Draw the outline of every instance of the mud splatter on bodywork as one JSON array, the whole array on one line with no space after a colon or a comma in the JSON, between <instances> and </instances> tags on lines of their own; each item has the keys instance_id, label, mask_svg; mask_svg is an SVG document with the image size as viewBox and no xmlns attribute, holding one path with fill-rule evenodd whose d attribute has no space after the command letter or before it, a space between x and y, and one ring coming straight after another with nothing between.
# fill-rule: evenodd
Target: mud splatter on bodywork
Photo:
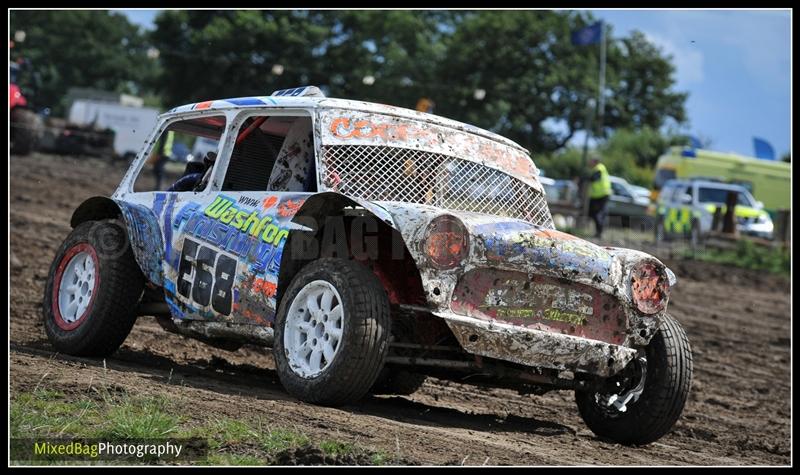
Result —
<instances>
[{"instance_id":1,"label":"mud splatter on bodywork","mask_svg":"<svg viewBox=\"0 0 800 475\"><path fill-rule=\"evenodd\" d=\"M525 365L563 370L578 371L603 376L610 376L623 368L638 354L635 349L584 338L499 323L468 319L464 317L447 318L447 323L464 349L471 353L505 360Z\"/></svg>"},{"instance_id":2,"label":"mud splatter on bodywork","mask_svg":"<svg viewBox=\"0 0 800 475\"><path fill-rule=\"evenodd\" d=\"M383 145L390 147L411 149L450 156L473 162L511 174L543 194L543 189L537 178L539 173L537 168L524 150L518 147L513 147L479 135L427 122L410 120L404 117L385 114L374 114L355 111L331 109L319 111L321 145ZM325 176L324 164L320 176Z\"/></svg>"},{"instance_id":3,"label":"mud splatter on bodywork","mask_svg":"<svg viewBox=\"0 0 800 475\"><path fill-rule=\"evenodd\" d=\"M128 239L137 262L141 270L154 285L163 286L163 273L162 264L164 256L164 246L160 228L156 214L145 206L120 200L115 200L121 211L127 230ZM162 202L159 206L164 206Z\"/></svg>"},{"instance_id":4,"label":"mud splatter on bodywork","mask_svg":"<svg viewBox=\"0 0 800 475\"><path fill-rule=\"evenodd\" d=\"M632 301L630 282L632 269L643 261L665 270L658 260L644 253L626 249L601 247L568 234L540 227L524 221L395 202L379 202L391 214L419 268L428 303L434 314L445 319L462 346L469 352L501 359L557 369L568 369L608 375L622 368L635 354L632 348L647 344L658 327L663 314L645 315L638 311ZM470 250L468 256L455 268L444 270L438 269L430 263L420 243L424 243L429 223L442 214L453 215L462 221L469 233Z\"/></svg>"},{"instance_id":5,"label":"mud splatter on bodywork","mask_svg":"<svg viewBox=\"0 0 800 475\"><path fill-rule=\"evenodd\" d=\"M599 290L582 284L564 282L551 277L487 268L476 268L466 273L460 280L453 294L451 308L454 313L548 332L566 334L617 344L624 343L627 322L626 315L617 301Z\"/></svg>"},{"instance_id":6,"label":"mud splatter on bodywork","mask_svg":"<svg viewBox=\"0 0 800 475\"><path fill-rule=\"evenodd\" d=\"M270 176L269 185L269 190L284 190L294 192L306 191L306 184L313 166L313 140L311 119L300 118L295 121L287 135L276 159L275 164Z\"/></svg>"},{"instance_id":7,"label":"mud splatter on bodywork","mask_svg":"<svg viewBox=\"0 0 800 475\"><path fill-rule=\"evenodd\" d=\"M274 198L263 192L247 192L232 197L206 195L201 201L176 204L156 195L155 218L134 206L123 210L136 242L137 259L153 282L163 282L174 317L269 326L274 318L283 244L292 230L308 229L292 221L296 213L319 220L344 205L362 207L399 232L419 272L426 311L445 320L464 349L470 353L536 366L609 375L623 367L635 354L634 348L648 343L664 313L643 314L632 301L631 274L644 263L651 263L649 275L667 275L672 286L675 277L656 258L636 251L602 247L554 230L535 165L524 148L493 133L450 120L384 105L332 99L262 98L208 102L208 110L225 109L233 131L246 115L237 116L236 108L298 107L310 112L314 142L304 142L299 131L279 158L271 184L292 188L315 169L318 194L288 192ZM468 250L451 265L434 265L425 246L432 221L444 215L453 216L468 234ZM251 217L262 229L247 237L231 221L241 217ZM193 266L216 276L196 289L197 273L189 270ZM312 146L317 166L304 168L297 157L309 154ZM197 114L193 104L168 113L162 120L181 114ZM220 164L233 146L234 134L227 134ZM123 198L132 176L130 171L114 198ZM226 285L212 294L223 298L209 299L205 286ZM203 210L216 198L233 202L218 202L208 217ZM155 258L158 239L163 239L163 259ZM271 224L268 243L256 237ZM142 168L143 154L130 170ZM654 300L652 290L638 292ZM220 271L221 261L234 270ZM157 233L162 216L164 236ZM165 277L158 281L161 261Z\"/></svg>"},{"instance_id":8,"label":"mud splatter on bodywork","mask_svg":"<svg viewBox=\"0 0 800 475\"><path fill-rule=\"evenodd\" d=\"M288 193L266 196L262 192L218 194L210 201L189 201L181 203L178 209L165 218L168 222L164 229L174 235L175 258L165 269L165 293L175 318L207 320L268 326L272 323L277 305L275 297L283 248L291 230L299 227L290 221L309 195L308 193Z\"/></svg>"}]
</instances>

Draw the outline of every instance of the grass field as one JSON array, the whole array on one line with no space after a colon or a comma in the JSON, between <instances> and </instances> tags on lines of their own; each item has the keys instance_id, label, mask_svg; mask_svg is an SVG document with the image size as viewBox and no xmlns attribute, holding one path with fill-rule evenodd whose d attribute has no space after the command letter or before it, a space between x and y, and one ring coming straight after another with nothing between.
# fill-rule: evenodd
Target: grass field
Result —
<instances>
[{"instance_id":1,"label":"grass field","mask_svg":"<svg viewBox=\"0 0 800 475\"><path fill-rule=\"evenodd\" d=\"M315 440L296 430L260 420L254 424L226 417L214 418L199 423L183 415L180 404L161 395L147 396L130 394L122 388L90 386L87 392L68 394L42 387L13 395L11 407L11 438L77 438L119 440L176 438L206 438L209 449L207 457L192 462L199 465L293 465L299 463L366 465L385 465L394 462L389 454L366 450L354 444L330 439ZM66 464L53 460L34 464ZM78 465L92 462L73 462ZM103 464L115 464L104 460Z\"/></svg>"}]
</instances>

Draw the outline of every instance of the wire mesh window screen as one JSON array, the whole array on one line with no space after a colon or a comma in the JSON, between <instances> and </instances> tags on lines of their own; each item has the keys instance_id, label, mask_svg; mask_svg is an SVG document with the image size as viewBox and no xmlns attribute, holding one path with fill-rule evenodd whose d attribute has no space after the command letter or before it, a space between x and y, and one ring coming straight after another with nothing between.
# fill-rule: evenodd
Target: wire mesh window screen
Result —
<instances>
[{"instance_id":1,"label":"wire mesh window screen","mask_svg":"<svg viewBox=\"0 0 800 475\"><path fill-rule=\"evenodd\" d=\"M345 194L367 200L382 201L397 201L426 204L447 209L477 212L522 219L547 228L553 228L553 222L544 195L523 182L503 172L473 162L439 154L405 148L361 145L337 145L323 147L323 159L325 166L324 185Z\"/></svg>"}]
</instances>

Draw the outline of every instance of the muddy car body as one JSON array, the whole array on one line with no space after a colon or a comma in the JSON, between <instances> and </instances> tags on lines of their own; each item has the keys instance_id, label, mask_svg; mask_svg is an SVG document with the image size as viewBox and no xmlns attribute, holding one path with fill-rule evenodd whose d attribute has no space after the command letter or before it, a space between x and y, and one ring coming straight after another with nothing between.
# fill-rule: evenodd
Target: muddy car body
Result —
<instances>
[{"instance_id":1,"label":"muddy car body","mask_svg":"<svg viewBox=\"0 0 800 475\"><path fill-rule=\"evenodd\" d=\"M426 374L539 392L555 389L575 389L582 416L596 433L623 442L642 443L654 440L670 429L683 407L691 373L691 355L682 329L666 312L669 290L676 278L656 257L628 249L602 247L554 229L536 167L525 149L498 135L444 118L385 105L325 98L314 87L280 91L270 96L211 101L178 107L161 116L154 132L112 196L89 198L72 215L73 232L56 255L45 294L45 324L52 342L61 352L104 355L118 348L138 315L155 315L164 328L231 351L248 342L272 347L282 384L296 397L315 403L336 405L352 402L370 391L410 392L420 386ZM190 191L134 191L134 183L167 130L200 130L219 141L218 153ZM648 406L648 401L665 391L670 393L670 407ZM677 353L679 367L653 372L654 364L674 365Z\"/></svg>"}]
</instances>

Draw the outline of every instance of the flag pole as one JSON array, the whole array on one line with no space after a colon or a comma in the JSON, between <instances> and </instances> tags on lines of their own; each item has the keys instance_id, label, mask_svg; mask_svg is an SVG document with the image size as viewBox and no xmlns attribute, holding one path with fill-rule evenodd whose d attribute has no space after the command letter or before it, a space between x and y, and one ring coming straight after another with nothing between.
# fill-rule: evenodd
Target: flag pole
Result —
<instances>
[{"instance_id":1,"label":"flag pole","mask_svg":"<svg viewBox=\"0 0 800 475\"><path fill-rule=\"evenodd\" d=\"M606 74L606 30L605 23L601 20L601 35L600 58L600 74L598 92L598 111L599 109L598 118L598 136L602 135L603 120L604 116L605 98L604 94Z\"/></svg>"},{"instance_id":2,"label":"flag pole","mask_svg":"<svg viewBox=\"0 0 800 475\"><path fill-rule=\"evenodd\" d=\"M601 34L599 76L597 109L596 109L598 117L597 123L598 137L602 135L602 130L605 102L604 91L605 87L606 65L606 29L604 21L601 20ZM584 142L582 157L582 172L585 172L587 164L588 146L589 139L593 130L592 119L594 115L589 107L589 112L587 115L586 134ZM582 188L581 218L587 217L588 212L588 193L586 184L584 180Z\"/></svg>"},{"instance_id":3,"label":"flag pole","mask_svg":"<svg viewBox=\"0 0 800 475\"><path fill-rule=\"evenodd\" d=\"M582 167L580 172L584 178L580 180L580 214L577 225L581 230L585 227L588 215L588 183L586 177L588 146L589 139L592 132L593 126L594 107L596 106L590 98L587 109L587 113L585 130L586 132L583 146L582 161Z\"/></svg>"}]
</instances>

